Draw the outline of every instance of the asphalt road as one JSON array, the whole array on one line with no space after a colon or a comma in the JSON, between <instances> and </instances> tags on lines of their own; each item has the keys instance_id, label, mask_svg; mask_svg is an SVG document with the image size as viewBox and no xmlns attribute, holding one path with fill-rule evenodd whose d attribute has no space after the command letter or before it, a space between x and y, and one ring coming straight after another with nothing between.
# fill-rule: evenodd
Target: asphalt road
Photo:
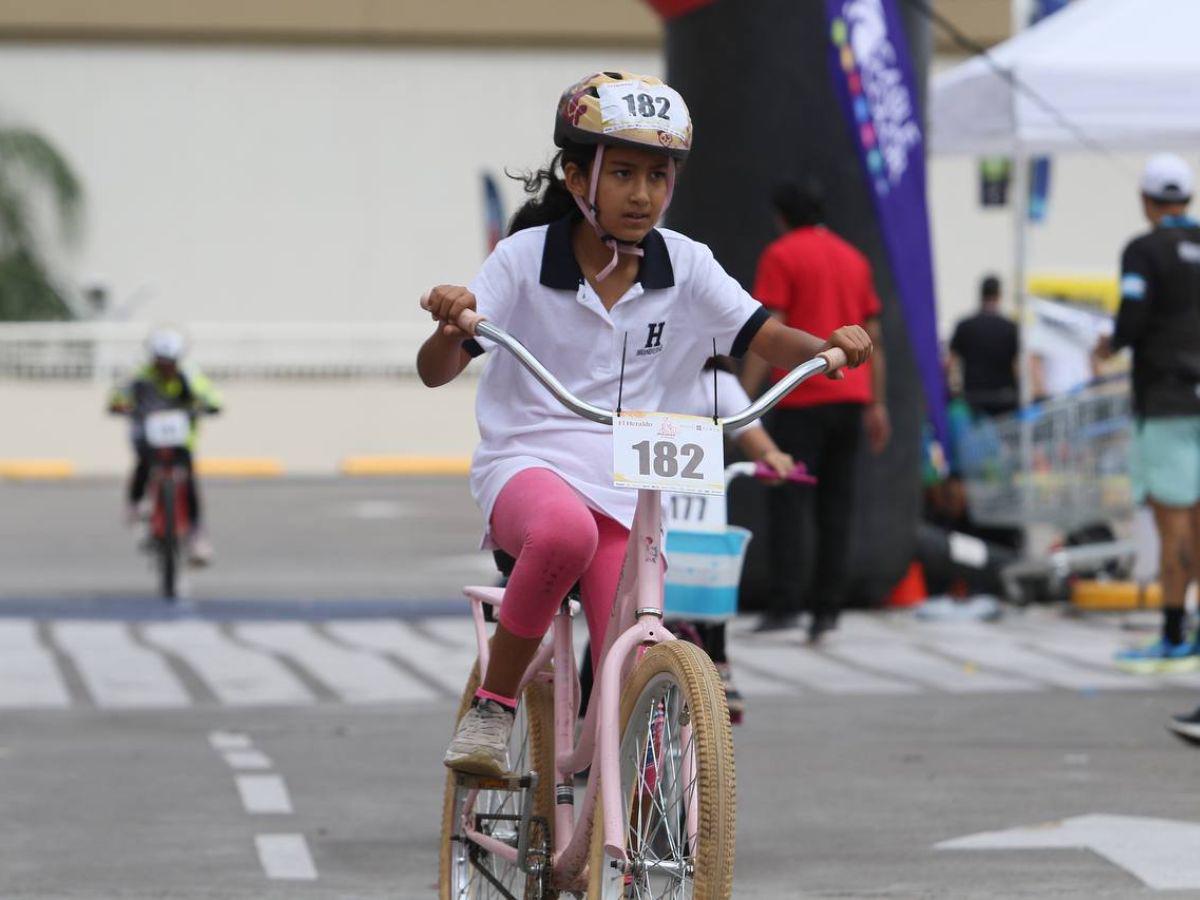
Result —
<instances>
[{"instance_id":1,"label":"asphalt road","mask_svg":"<svg viewBox=\"0 0 1200 900\"><path fill-rule=\"evenodd\" d=\"M118 484L105 482L53 485L0 484L0 898L420 898L433 896L442 780L439 758L450 730L454 692L471 654L466 621L432 614L454 609L458 584L489 576L487 556L475 552L478 519L461 480L211 483L208 495L220 564L195 579L194 591L211 618L267 599L299 612L297 622L199 621L189 609L157 622L148 574L118 523ZM1042 610L1000 622L929 625L907 617L851 616L820 653L802 646L797 633L757 639L735 625L732 648L750 702L746 724L735 730L739 815L735 898L1083 898L1200 897L1200 820L1195 777L1200 751L1176 741L1163 727L1169 714L1191 709L1200 693L1200 675L1148 681L1116 674L1105 660L1130 635L1106 620L1075 621ZM1039 825L1008 843L1060 844L1030 849L938 849L942 841ZM338 610L374 619L341 622ZM1063 838L1075 827L1089 829L1087 838ZM1166 894L1154 885L1189 884Z\"/></svg>"},{"instance_id":2,"label":"asphalt road","mask_svg":"<svg viewBox=\"0 0 1200 900\"><path fill-rule=\"evenodd\" d=\"M461 585L491 579L495 571L488 554L479 552L480 516L463 478L440 479L328 479L261 481L207 480L203 494L209 533L217 551L216 566L190 574L191 596L235 600L398 600L415 602L456 598ZM0 483L0 598L66 598L76 600L152 598L156 579L147 559L135 550L139 532L123 526L122 486L114 479L56 483Z\"/></svg>"}]
</instances>

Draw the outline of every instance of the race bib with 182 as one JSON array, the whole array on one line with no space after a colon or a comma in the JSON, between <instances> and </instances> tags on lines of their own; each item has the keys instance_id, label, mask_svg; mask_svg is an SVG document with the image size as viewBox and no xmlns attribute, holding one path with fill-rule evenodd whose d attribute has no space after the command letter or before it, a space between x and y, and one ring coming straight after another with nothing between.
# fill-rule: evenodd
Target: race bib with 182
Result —
<instances>
[{"instance_id":1,"label":"race bib with 182","mask_svg":"<svg viewBox=\"0 0 1200 900\"><path fill-rule=\"evenodd\" d=\"M680 95L667 85L649 85L642 82L630 81L600 85L598 89L604 133L633 129L650 129L667 133L678 138L684 138L689 119L686 107Z\"/></svg>"},{"instance_id":2,"label":"race bib with 182","mask_svg":"<svg viewBox=\"0 0 1200 900\"><path fill-rule=\"evenodd\" d=\"M626 412L614 419L613 434L614 444L613 467L615 485L619 487L651 489L676 493L723 495L725 491L722 429L711 418L664 413L640 412Z\"/></svg>"}]
</instances>

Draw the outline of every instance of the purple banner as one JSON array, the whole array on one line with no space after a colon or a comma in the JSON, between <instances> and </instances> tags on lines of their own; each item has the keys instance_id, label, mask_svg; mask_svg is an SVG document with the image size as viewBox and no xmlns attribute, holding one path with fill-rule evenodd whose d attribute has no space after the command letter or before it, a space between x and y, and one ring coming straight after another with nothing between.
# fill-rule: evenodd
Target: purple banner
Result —
<instances>
[{"instance_id":1,"label":"purple banner","mask_svg":"<svg viewBox=\"0 0 1200 900\"><path fill-rule=\"evenodd\" d=\"M924 140L918 114L912 64L895 0L826 0L834 83L853 134L873 197L888 258L926 399L927 413L939 440L946 444L946 400L937 334L936 308L927 207Z\"/></svg>"}]
</instances>

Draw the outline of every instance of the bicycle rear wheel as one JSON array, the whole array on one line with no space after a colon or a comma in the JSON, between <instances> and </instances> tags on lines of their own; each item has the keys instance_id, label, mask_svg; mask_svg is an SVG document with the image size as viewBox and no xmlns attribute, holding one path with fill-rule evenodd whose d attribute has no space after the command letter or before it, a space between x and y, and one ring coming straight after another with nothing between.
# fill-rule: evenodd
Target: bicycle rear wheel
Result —
<instances>
[{"instance_id":1,"label":"bicycle rear wheel","mask_svg":"<svg viewBox=\"0 0 1200 900\"><path fill-rule=\"evenodd\" d=\"M634 669L622 695L619 767L628 866L618 867L604 854L603 803L597 803L592 836L588 897L597 900L651 897L690 898L697 900L727 900L731 896L735 849L736 796L732 733L721 679L709 657L695 645L677 640L652 646Z\"/></svg>"},{"instance_id":2,"label":"bicycle rear wheel","mask_svg":"<svg viewBox=\"0 0 1200 900\"><path fill-rule=\"evenodd\" d=\"M175 493L173 479L163 478L159 483L159 501L162 518L162 532L157 541L157 556L160 586L160 591L163 597L173 601L177 597L178 581L179 541L176 524Z\"/></svg>"},{"instance_id":3,"label":"bicycle rear wheel","mask_svg":"<svg viewBox=\"0 0 1200 900\"><path fill-rule=\"evenodd\" d=\"M476 829L516 848L519 829L515 820L522 812L522 794L518 792L479 790L469 811L470 791L457 786L454 772L447 770L443 810L439 882L440 900L498 900L507 896L537 900L554 896L548 890L554 807L553 689L549 683L535 682L525 687L518 710L509 752L511 767L517 775L535 771L539 780L534 792L532 812L531 858L542 864L542 874L533 877L463 837L462 821L467 815ZM455 722L465 714L479 686L478 665L474 666L468 678Z\"/></svg>"}]
</instances>

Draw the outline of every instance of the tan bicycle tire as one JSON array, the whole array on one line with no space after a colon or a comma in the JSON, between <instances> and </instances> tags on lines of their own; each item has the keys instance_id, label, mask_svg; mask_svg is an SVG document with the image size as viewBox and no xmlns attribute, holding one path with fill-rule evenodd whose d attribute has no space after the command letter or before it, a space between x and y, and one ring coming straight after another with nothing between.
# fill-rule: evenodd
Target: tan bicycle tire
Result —
<instances>
[{"instance_id":1,"label":"tan bicycle tire","mask_svg":"<svg viewBox=\"0 0 1200 900\"><path fill-rule=\"evenodd\" d=\"M554 811L554 745L553 686L545 682L534 682L526 687L521 700L529 729L530 758L539 776L538 786L535 790L533 814L546 819L553 841ZM450 839L454 832L455 775L447 769L444 791L441 837L439 849L439 900L452 900L451 887L452 843ZM454 721L455 725L467 711L479 686L478 662L469 674Z\"/></svg>"},{"instance_id":2,"label":"tan bicycle tire","mask_svg":"<svg viewBox=\"0 0 1200 900\"><path fill-rule=\"evenodd\" d=\"M696 900L727 900L731 897L736 843L736 791L733 743L727 705L719 674L710 658L695 645L679 640L665 642L650 648L634 669L622 693L619 721L623 738L643 691L659 675L668 674L676 680L689 704L697 764L697 788L700 802L699 845L696 855L692 897ZM594 815L589 866L589 899L602 898L602 874L605 863L602 802L598 798Z\"/></svg>"}]
</instances>

